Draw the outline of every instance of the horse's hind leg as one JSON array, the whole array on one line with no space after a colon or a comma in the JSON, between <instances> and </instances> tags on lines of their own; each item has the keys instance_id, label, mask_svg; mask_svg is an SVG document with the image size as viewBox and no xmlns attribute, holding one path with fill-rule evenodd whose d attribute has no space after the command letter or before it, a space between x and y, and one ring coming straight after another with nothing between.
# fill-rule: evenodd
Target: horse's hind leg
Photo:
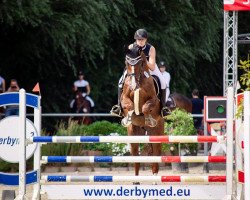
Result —
<instances>
[{"instance_id":1,"label":"horse's hind leg","mask_svg":"<svg viewBox=\"0 0 250 200\"><path fill-rule=\"evenodd\" d=\"M130 125L128 128L128 135L131 136L136 136L143 135L145 134L145 130L139 127L134 125ZM139 156L139 143L131 143L130 146L131 146L130 151L131 155L134 156ZM140 163L134 163L135 175L138 176L139 174ZM140 184L139 182L135 182L132 184Z\"/></svg>"},{"instance_id":2,"label":"horse's hind leg","mask_svg":"<svg viewBox=\"0 0 250 200\"><path fill-rule=\"evenodd\" d=\"M156 135L160 136L164 134L164 121L162 118L159 122L158 120L158 125L154 128L149 130L149 135ZM152 145L152 155L155 156L161 156L161 152L162 144L160 143L154 143L150 144ZM159 164L157 163L153 163L152 166L152 173L155 175L157 175L159 170Z\"/></svg>"},{"instance_id":3,"label":"horse's hind leg","mask_svg":"<svg viewBox=\"0 0 250 200\"><path fill-rule=\"evenodd\" d=\"M131 144L131 152L130 152L132 156L139 156L139 144L138 143L135 143ZM134 163L135 175L138 176L139 174L140 163Z\"/></svg>"},{"instance_id":4,"label":"horse's hind leg","mask_svg":"<svg viewBox=\"0 0 250 200\"><path fill-rule=\"evenodd\" d=\"M162 145L158 143L151 144L152 146L153 156L161 156L161 151ZM157 175L159 170L159 164L157 163L152 163L152 173L155 175Z\"/></svg>"}]
</instances>

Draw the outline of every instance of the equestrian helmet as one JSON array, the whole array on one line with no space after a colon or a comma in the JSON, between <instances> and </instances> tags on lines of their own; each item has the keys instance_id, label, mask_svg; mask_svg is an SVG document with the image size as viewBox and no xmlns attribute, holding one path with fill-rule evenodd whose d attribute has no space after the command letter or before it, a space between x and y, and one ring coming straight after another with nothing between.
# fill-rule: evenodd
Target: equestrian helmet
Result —
<instances>
[{"instance_id":1,"label":"equestrian helmet","mask_svg":"<svg viewBox=\"0 0 250 200\"><path fill-rule=\"evenodd\" d=\"M160 61L159 65L159 69L160 68L166 67L166 65L164 61Z\"/></svg>"},{"instance_id":2,"label":"equestrian helmet","mask_svg":"<svg viewBox=\"0 0 250 200\"><path fill-rule=\"evenodd\" d=\"M144 29L139 29L135 32L134 39L147 39L148 37L147 31Z\"/></svg>"},{"instance_id":3,"label":"equestrian helmet","mask_svg":"<svg viewBox=\"0 0 250 200\"><path fill-rule=\"evenodd\" d=\"M78 73L78 77L79 76L83 75L82 76L84 75L83 71L79 71Z\"/></svg>"}]
</instances>

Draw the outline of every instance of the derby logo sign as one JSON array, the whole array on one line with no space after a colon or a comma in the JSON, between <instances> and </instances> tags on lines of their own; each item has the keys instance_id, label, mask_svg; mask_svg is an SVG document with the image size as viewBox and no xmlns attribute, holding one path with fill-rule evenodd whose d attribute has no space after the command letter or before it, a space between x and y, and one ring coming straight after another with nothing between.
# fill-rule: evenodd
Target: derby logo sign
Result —
<instances>
[{"instance_id":1,"label":"derby logo sign","mask_svg":"<svg viewBox=\"0 0 250 200\"><path fill-rule=\"evenodd\" d=\"M0 158L6 161L7 162L14 163L18 163L19 161L19 130L19 117L17 116L10 116L0 121ZM37 131L32 122L28 119L26 119L26 138L37 136ZM37 145L36 143L27 146L26 157L26 159L28 159L33 155Z\"/></svg>"}]
</instances>

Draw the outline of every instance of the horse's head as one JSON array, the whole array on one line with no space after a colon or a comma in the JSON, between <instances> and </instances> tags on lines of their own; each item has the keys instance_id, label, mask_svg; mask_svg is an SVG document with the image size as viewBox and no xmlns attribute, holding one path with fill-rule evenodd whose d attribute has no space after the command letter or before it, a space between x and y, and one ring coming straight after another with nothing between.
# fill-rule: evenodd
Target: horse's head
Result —
<instances>
[{"instance_id":1,"label":"horse's head","mask_svg":"<svg viewBox=\"0 0 250 200\"><path fill-rule=\"evenodd\" d=\"M137 46L130 49L128 47L126 54L126 59L125 57L128 76L129 76L131 80L130 87L131 90L134 90L139 87L141 77L142 79L144 75L145 76L149 76L149 69L147 65L147 62L145 54L143 52L141 47L140 47Z\"/></svg>"}]
</instances>

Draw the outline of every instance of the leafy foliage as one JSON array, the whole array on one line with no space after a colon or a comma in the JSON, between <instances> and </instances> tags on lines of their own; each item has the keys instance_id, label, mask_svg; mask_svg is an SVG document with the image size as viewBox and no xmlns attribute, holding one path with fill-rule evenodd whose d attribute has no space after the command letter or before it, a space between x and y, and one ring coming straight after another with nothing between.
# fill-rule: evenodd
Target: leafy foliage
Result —
<instances>
[{"instance_id":1,"label":"leafy foliage","mask_svg":"<svg viewBox=\"0 0 250 200\"><path fill-rule=\"evenodd\" d=\"M95 151L101 151L103 155L117 155L122 153L126 153L126 148L127 150L126 144L118 144L114 145L110 143L89 143L84 144L48 144L42 148L43 155L67 155L71 156L76 155L83 155L84 152L88 150ZM99 121L87 126L85 125L79 125L75 122L71 121L67 126L63 123L59 124L58 131L56 135L59 136L106 136L112 134L122 135L126 135L127 133L124 127L116 123L112 123L107 121ZM50 147L53 145L53 148Z\"/></svg>"},{"instance_id":2,"label":"leafy foliage","mask_svg":"<svg viewBox=\"0 0 250 200\"><path fill-rule=\"evenodd\" d=\"M244 89L241 90L244 91L250 91L250 63L249 54L248 56L248 60L242 61L241 59L240 61L240 65L238 65L239 69L243 70L242 71L242 74L240 76L240 82ZM240 118L241 117L243 116L244 106L244 99L242 99L239 103L237 107L236 117Z\"/></svg>"},{"instance_id":3,"label":"leafy foliage","mask_svg":"<svg viewBox=\"0 0 250 200\"><path fill-rule=\"evenodd\" d=\"M244 61L240 60L240 65L238 65L239 69L240 69L244 72L243 73L240 77L240 81L243 86L245 89L245 91L250 91L250 59Z\"/></svg>"},{"instance_id":4,"label":"leafy foliage","mask_svg":"<svg viewBox=\"0 0 250 200\"><path fill-rule=\"evenodd\" d=\"M191 114L179 109L175 109L168 117L167 115L167 121L165 124L165 134L170 135L180 136L184 136L195 135L197 131L196 130L194 126L193 119ZM193 154L197 152L197 144L182 144L182 150L183 148L186 152L187 150L187 154ZM175 150L178 149L178 144L175 144Z\"/></svg>"},{"instance_id":5,"label":"leafy foliage","mask_svg":"<svg viewBox=\"0 0 250 200\"><path fill-rule=\"evenodd\" d=\"M117 82L124 67L124 57L123 46L133 42L133 34L137 28L146 28L149 33L149 42L156 46L157 56L157 61L164 60L170 65L170 72L172 76L171 91L177 91L184 94L190 93L193 87L199 86L208 94L219 92L222 87L221 66L217 60L221 38L220 33L223 24L222 13L222 1L207 0L201 3L196 0L171 0L165 1L147 0L119 0L113 1L91 0L24 0L20 1L11 0L0 2L0 73L8 81L12 78L16 78L22 87L30 91L36 82L40 82L43 100L43 112L69 112L69 103L72 97L72 84L78 69L84 69L85 78L89 81L92 89L91 94L96 103L96 112L108 112L116 99Z\"/></svg>"}]
</instances>

